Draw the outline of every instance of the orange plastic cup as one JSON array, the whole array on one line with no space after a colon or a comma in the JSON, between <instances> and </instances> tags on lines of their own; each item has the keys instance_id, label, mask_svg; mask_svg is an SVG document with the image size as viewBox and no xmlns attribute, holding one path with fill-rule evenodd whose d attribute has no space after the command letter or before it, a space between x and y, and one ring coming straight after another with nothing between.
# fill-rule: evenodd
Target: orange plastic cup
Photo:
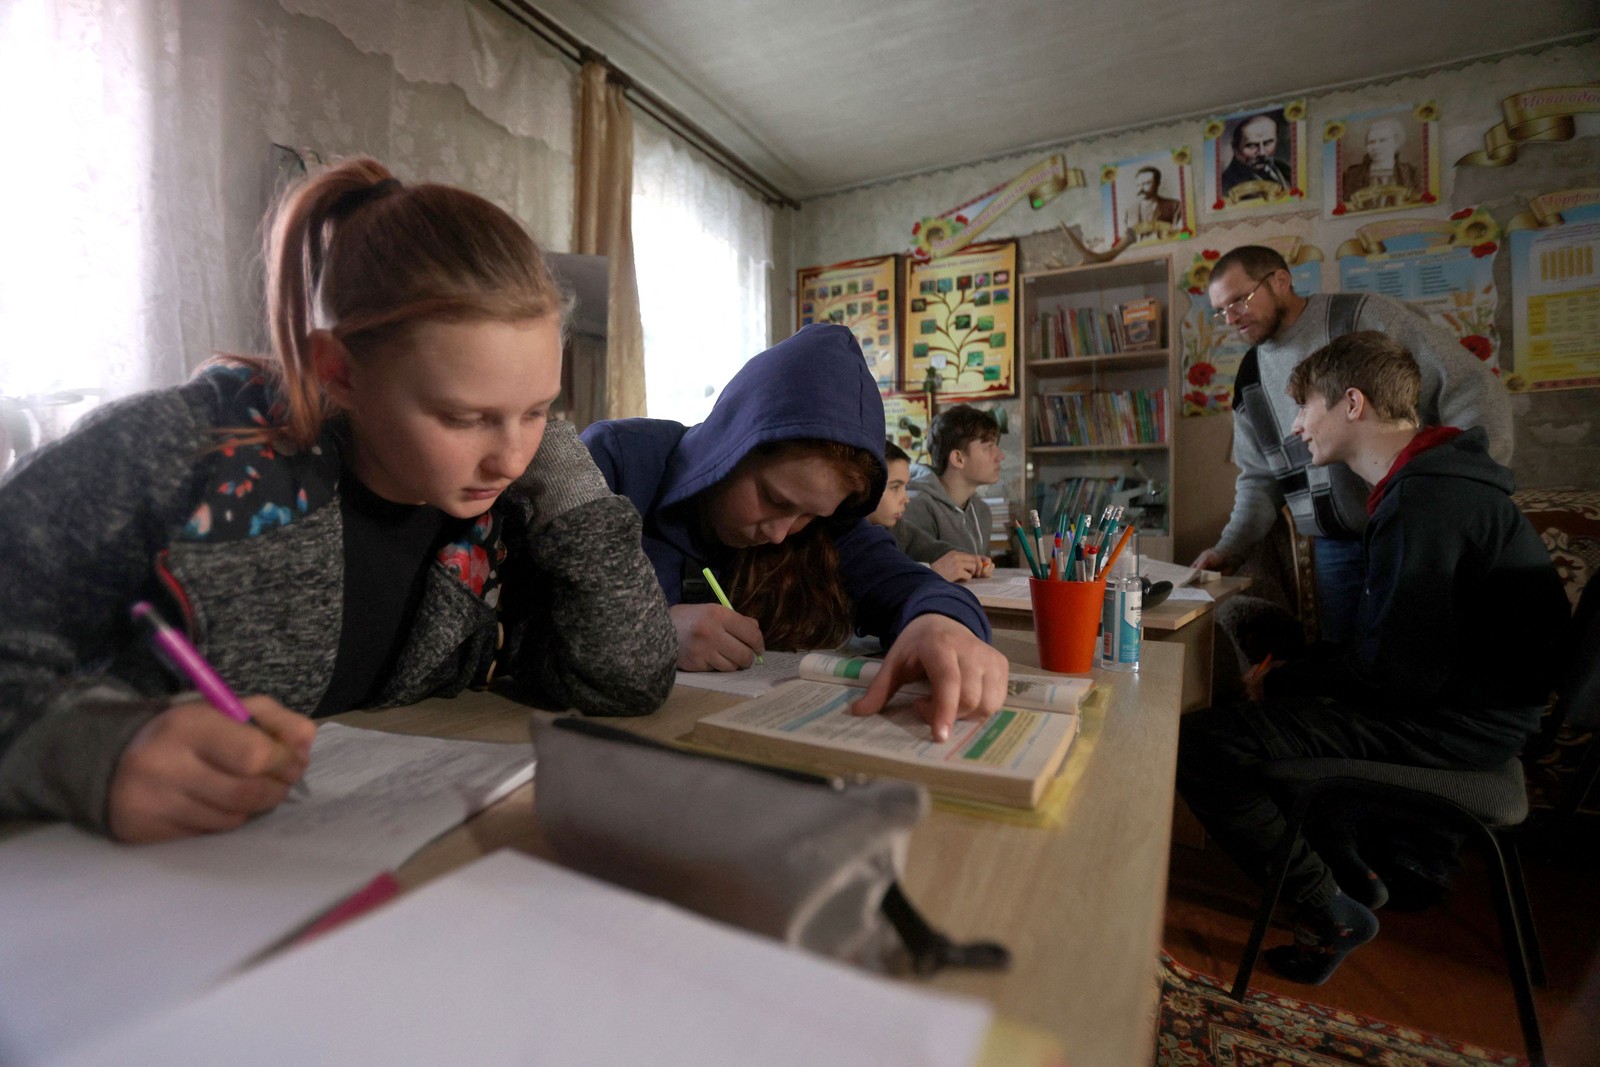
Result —
<instances>
[{"instance_id":1,"label":"orange plastic cup","mask_svg":"<svg viewBox=\"0 0 1600 1067\"><path fill-rule=\"evenodd\" d=\"M1105 580L1083 581L1053 581L1030 578L1029 582L1040 665L1045 670L1061 673L1087 673L1094 665L1105 595Z\"/></svg>"}]
</instances>

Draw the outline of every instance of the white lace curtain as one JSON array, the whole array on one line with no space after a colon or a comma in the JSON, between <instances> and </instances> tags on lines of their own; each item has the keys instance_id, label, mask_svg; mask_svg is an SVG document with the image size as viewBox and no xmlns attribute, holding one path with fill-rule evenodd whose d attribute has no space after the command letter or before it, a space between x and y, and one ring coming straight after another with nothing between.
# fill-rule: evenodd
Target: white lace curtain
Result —
<instances>
[{"instance_id":1,"label":"white lace curtain","mask_svg":"<svg viewBox=\"0 0 1600 1067\"><path fill-rule=\"evenodd\" d=\"M261 220L281 180L282 145L327 158L370 153L405 178L447 181L474 189L520 216L546 245L565 251L571 230L574 73L572 66L492 7L470 0L5 0L0 5L0 123L10 151L0 174L0 202L7 205L0 255L0 399L0 418L24 403L46 438L86 405L50 404L77 389L115 396L179 382L215 350L262 350L259 242Z\"/></svg>"},{"instance_id":2,"label":"white lace curtain","mask_svg":"<svg viewBox=\"0 0 1600 1067\"><path fill-rule=\"evenodd\" d=\"M768 278L773 259L774 210L740 184L649 118L639 114L635 122L633 233L645 342L646 395L649 415L694 425L705 417L721 389L744 362L769 345L771 324Z\"/></svg>"}]
</instances>

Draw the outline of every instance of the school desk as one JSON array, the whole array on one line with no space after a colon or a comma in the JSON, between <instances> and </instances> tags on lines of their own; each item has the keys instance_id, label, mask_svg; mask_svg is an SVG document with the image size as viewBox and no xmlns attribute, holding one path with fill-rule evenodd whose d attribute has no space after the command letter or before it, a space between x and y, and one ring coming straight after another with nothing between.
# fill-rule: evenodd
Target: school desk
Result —
<instances>
[{"instance_id":1,"label":"school desk","mask_svg":"<svg viewBox=\"0 0 1600 1067\"><path fill-rule=\"evenodd\" d=\"M1215 604L1248 588L1252 581L1249 577L1226 576L1200 586L1213 597L1213 601L1167 600L1144 611L1144 636L1147 643L1165 642L1179 644L1184 650L1181 709L1186 712L1209 706L1212 694L1215 637L1214 616ZM973 589L996 631L1011 630L1032 631L1033 625L1031 602L1026 585L995 587L986 583ZM995 577L1006 578L1027 575L1021 568L1000 568Z\"/></svg>"},{"instance_id":2,"label":"school desk","mask_svg":"<svg viewBox=\"0 0 1600 1067\"><path fill-rule=\"evenodd\" d=\"M947 972L926 980L933 986L987 998L1006 1019L1055 1035L1074 1067L1136 1067L1153 1061L1158 988L1156 962L1163 921L1183 656L1178 645L1151 643L1139 675L1096 674L1113 687L1100 736L1076 745L1068 759L1082 764L1060 828L1027 827L935 809L912 835L905 878L908 895L933 922L956 940L998 939L1013 950L1015 963L1007 973ZM398 872L402 883L412 887L497 848L510 847L549 857L533 817L530 784L422 850ZM490 693L469 693L389 711L348 713L337 721L390 730L492 740L526 739L527 709ZM649 717L607 720L661 740L683 736L697 718L738 702L736 696L679 686L661 711ZM1038 666L1032 633L998 633L995 644L1018 665Z\"/></svg>"}]
</instances>

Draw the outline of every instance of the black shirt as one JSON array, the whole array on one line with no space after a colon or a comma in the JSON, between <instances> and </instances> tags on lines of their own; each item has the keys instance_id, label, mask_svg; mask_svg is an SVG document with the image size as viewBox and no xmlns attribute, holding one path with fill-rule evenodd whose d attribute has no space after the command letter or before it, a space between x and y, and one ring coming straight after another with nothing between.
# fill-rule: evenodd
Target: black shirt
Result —
<instances>
[{"instance_id":1,"label":"black shirt","mask_svg":"<svg viewBox=\"0 0 1600 1067\"><path fill-rule=\"evenodd\" d=\"M321 717L372 704L377 699L412 629L409 624L421 602L429 569L442 545L460 534L465 524L428 505L397 504L375 495L346 468L339 483L344 552L343 613L333 677L314 714Z\"/></svg>"}]
</instances>

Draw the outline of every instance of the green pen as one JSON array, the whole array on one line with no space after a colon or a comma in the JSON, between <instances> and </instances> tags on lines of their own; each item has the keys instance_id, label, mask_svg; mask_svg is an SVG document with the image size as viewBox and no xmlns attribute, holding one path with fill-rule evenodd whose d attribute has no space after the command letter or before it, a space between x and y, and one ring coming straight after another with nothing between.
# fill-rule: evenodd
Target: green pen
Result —
<instances>
[{"instance_id":1,"label":"green pen","mask_svg":"<svg viewBox=\"0 0 1600 1067\"><path fill-rule=\"evenodd\" d=\"M734 610L729 600L712 571L710 567L704 567L702 572L715 596L722 605L730 610ZM756 663L764 665L764 657L758 653L755 658Z\"/></svg>"}]
</instances>

